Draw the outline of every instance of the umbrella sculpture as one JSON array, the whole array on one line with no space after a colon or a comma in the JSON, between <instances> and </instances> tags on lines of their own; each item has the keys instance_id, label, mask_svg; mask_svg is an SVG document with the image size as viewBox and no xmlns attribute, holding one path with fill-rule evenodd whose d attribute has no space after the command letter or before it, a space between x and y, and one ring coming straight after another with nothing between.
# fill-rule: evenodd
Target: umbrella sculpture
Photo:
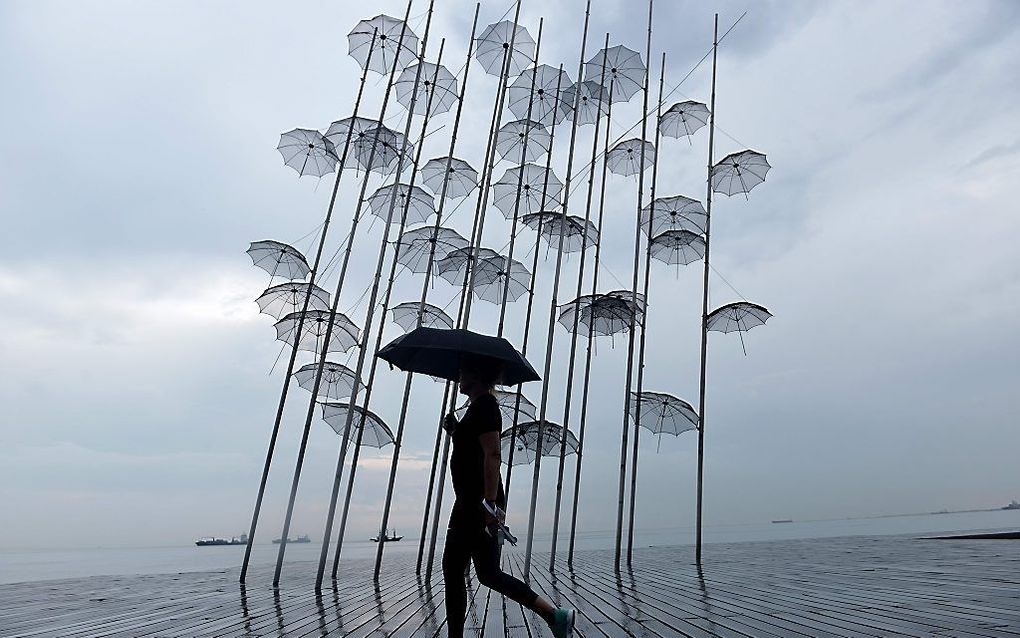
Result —
<instances>
[{"instance_id":1,"label":"umbrella sculpture","mask_svg":"<svg viewBox=\"0 0 1020 638\"><path fill-rule=\"evenodd\" d=\"M278 339L294 346L296 340L299 350L323 352L322 343L328 329L330 311L310 310L304 313L304 320L301 321L301 312L296 312L286 315L275 324ZM334 317L327 350L324 352L346 352L358 343L360 330L349 318L338 312ZM297 328L300 321L302 331L297 335Z\"/></svg>"},{"instance_id":2,"label":"umbrella sculpture","mask_svg":"<svg viewBox=\"0 0 1020 638\"><path fill-rule=\"evenodd\" d=\"M415 273L424 273L429 266L430 255L434 266L436 261L444 259L454 251L467 249L469 242L453 229L442 227L435 228L426 226L405 231L398 240L397 255L398 262Z\"/></svg>"},{"instance_id":3,"label":"umbrella sculpture","mask_svg":"<svg viewBox=\"0 0 1020 638\"><path fill-rule=\"evenodd\" d=\"M355 406L355 418L352 422L360 425L363 431L360 436L361 444L377 448L381 448L393 443L394 437L392 432L382 419L372 412L359 406ZM323 420L339 435L343 435L346 426L349 404L344 402L342 403L322 403ZM348 443L356 434L353 428L348 433Z\"/></svg>"},{"instance_id":4,"label":"umbrella sculpture","mask_svg":"<svg viewBox=\"0 0 1020 638\"><path fill-rule=\"evenodd\" d=\"M601 293L594 295L583 295L579 305L573 300L561 306L559 315L557 320L569 330L574 326L574 312L578 312L578 324L586 332L590 329L595 336L612 336L629 330L632 320L639 323L643 314L643 300L640 296L636 307L628 291L615 291L611 293Z\"/></svg>"},{"instance_id":5,"label":"umbrella sculpture","mask_svg":"<svg viewBox=\"0 0 1020 638\"><path fill-rule=\"evenodd\" d=\"M515 301L529 290L531 274L525 265L516 260L510 259L501 255L481 261L476 266L474 271L475 283L473 287L474 294L481 299L496 304L500 304L505 291L508 300Z\"/></svg>"},{"instance_id":6,"label":"umbrella sculpture","mask_svg":"<svg viewBox=\"0 0 1020 638\"><path fill-rule=\"evenodd\" d=\"M558 245L560 232L564 234L562 248L564 252L570 253L580 251L582 246L593 247L597 244L599 237L595 224L581 217L569 215L565 217L556 212L543 211L524 215L521 220L527 226L539 232L541 236L550 246Z\"/></svg>"},{"instance_id":7,"label":"umbrella sculpture","mask_svg":"<svg viewBox=\"0 0 1020 638\"><path fill-rule=\"evenodd\" d=\"M640 425L658 435L661 443L661 435L665 433L677 436L684 432L698 429L698 417L696 411L689 403L670 394L648 391L641 392L632 392L631 419L636 419L640 411Z\"/></svg>"},{"instance_id":8,"label":"umbrella sculpture","mask_svg":"<svg viewBox=\"0 0 1020 638\"><path fill-rule=\"evenodd\" d=\"M749 302L743 301L726 304L712 311L706 319L707 330L728 333L736 331L740 336L742 348L746 356L746 347L744 346L743 333L757 326L765 325L766 321L773 316L765 307Z\"/></svg>"},{"instance_id":9,"label":"umbrella sculpture","mask_svg":"<svg viewBox=\"0 0 1020 638\"><path fill-rule=\"evenodd\" d=\"M731 196L738 193L748 194L756 185L764 182L767 174L771 167L764 154L751 150L745 150L728 155L713 166L711 174L711 184L714 192Z\"/></svg>"},{"instance_id":10,"label":"umbrella sculpture","mask_svg":"<svg viewBox=\"0 0 1020 638\"><path fill-rule=\"evenodd\" d=\"M501 255L492 249L481 247L477 249L467 247L451 251L447 256L435 262L435 273L454 286L462 286L470 264L474 264L471 268L472 280L475 284L485 281L485 277L494 274L490 271L486 273L479 273L477 268L478 264L491 259L498 259Z\"/></svg>"},{"instance_id":11,"label":"umbrella sculpture","mask_svg":"<svg viewBox=\"0 0 1020 638\"><path fill-rule=\"evenodd\" d=\"M370 212L384 220L392 217L391 222L402 222L396 215L390 215L391 203L395 195L397 210L407 214L404 223L408 225L420 223L426 221L435 213L434 198L422 188L405 184L391 184L380 187L367 200Z\"/></svg>"},{"instance_id":12,"label":"umbrella sculpture","mask_svg":"<svg viewBox=\"0 0 1020 638\"><path fill-rule=\"evenodd\" d=\"M375 132L378 128L380 139L386 140L397 135L377 120L358 116L354 116L334 121L323 136L337 148L341 148L347 143L348 147L348 152L344 162L344 168L361 168L364 160L368 156L370 148L375 138ZM346 143L349 136L350 142Z\"/></svg>"},{"instance_id":13,"label":"umbrella sculpture","mask_svg":"<svg viewBox=\"0 0 1020 638\"><path fill-rule=\"evenodd\" d=\"M610 171L616 174L625 176L638 175L645 169L653 165L655 161L655 149L652 143L635 138L618 142L609 152L606 159Z\"/></svg>"},{"instance_id":14,"label":"umbrella sculpture","mask_svg":"<svg viewBox=\"0 0 1020 638\"><path fill-rule=\"evenodd\" d=\"M309 175L319 177L333 172L339 160L334 145L320 133L314 130L296 128L282 134L277 148L284 160L285 164L298 172L299 176Z\"/></svg>"},{"instance_id":15,"label":"umbrella sculpture","mask_svg":"<svg viewBox=\"0 0 1020 638\"><path fill-rule=\"evenodd\" d=\"M598 82L589 80L585 80L574 84L564 89L562 99L567 105L577 104L577 117L578 125L594 124L598 118L608 115L609 109L609 97L607 89Z\"/></svg>"},{"instance_id":16,"label":"umbrella sculpture","mask_svg":"<svg viewBox=\"0 0 1020 638\"><path fill-rule=\"evenodd\" d=\"M386 175L392 172L398 164L398 160L403 156L404 163L409 163L409 158L414 156L414 145L406 139L406 135L381 126L367 133L364 144L354 145L355 158L364 170Z\"/></svg>"},{"instance_id":17,"label":"umbrella sculpture","mask_svg":"<svg viewBox=\"0 0 1020 638\"><path fill-rule=\"evenodd\" d=\"M432 304L411 301L398 304L391 309L393 319L405 332L409 332L419 325L429 327L450 329L454 327L454 322L444 310Z\"/></svg>"},{"instance_id":18,"label":"umbrella sculpture","mask_svg":"<svg viewBox=\"0 0 1020 638\"><path fill-rule=\"evenodd\" d=\"M520 417L525 417L529 420L535 420L537 407L521 393L516 391L497 390L493 391L503 419L509 422L524 421ZM471 402L466 401L455 413L458 418L462 418ZM514 414L519 415L516 420Z\"/></svg>"},{"instance_id":19,"label":"umbrella sculpture","mask_svg":"<svg viewBox=\"0 0 1020 638\"><path fill-rule=\"evenodd\" d=\"M493 205L501 211L510 220L516 212L521 215L540 211L545 202L558 202L563 192L563 183L551 172L535 164L524 164L524 165L510 168L504 174L492 187L493 195ZM518 181L521 185L518 205Z\"/></svg>"},{"instance_id":20,"label":"umbrella sculpture","mask_svg":"<svg viewBox=\"0 0 1020 638\"><path fill-rule=\"evenodd\" d=\"M419 45L418 38L402 20L385 15L380 15L368 20L361 20L348 35L349 53L362 67L381 74L386 74L394 67L395 57L397 68L403 68L415 61ZM375 49L370 57L369 52L372 48L373 34L376 34Z\"/></svg>"},{"instance_id":21,"label":"umbrella sculpture","mask_svg":"<svg viewBox=\"0 0 1020 638\"><path fill-rule=\"evenodd\" d=\"M541 455L548 457L560 457L560 445L563 435L563 427L546 419L541 427L539 421L533 420L519 424L514 428L508 428L501 433L502 459L509 459L511 440L514 439L515 453L513 459L513 465L525 465L533 463L537 454L539 439L541 440ZM578 442L573 433L568 430L566 434L566 454L576 453Z\"/></svg>"},{"instance_id":22,"label":"umbrella sculpture","mask_svg":"<svg viewBox=\"0 0 1020 638\"><path fill-rule=\"evenodd\" d=\"M312 283L292 281L268 287L255 301L260 309L260 313L279 319L288 314L300 310L304 305L306 296L308 299L308 310L330 310L330 296L327 291Z\"/></svg>"},{"instance_id":23,"label":"umbrella sculpture","mask_svg":"<svg viewBox=\"0 0 1020 638\"><path fill-rule=\"evenodd\" d=\"M433 116L447 112L458 99L457 80L445 66L422 62L405 68L394 83L397 101L407 109L414 102L414 114ZM420 78L417 84L417 99L411 100L415 92L416 78L419 74L418 66L421 66Z\"/></svg>"},{"instance_id":24,"label":"umbrella sculpture","mask_svg":"<svg viewBox=\"0 0 1020 638\"><path fill-rule=\"evenodd\" d=\"M376 353L378 357L404 371L422 373L453 381L459 381L462 360L466 357L476 357L488 359L500 367L499 385L509 386L541 379L529 362L505 339L476 333L463 329L446 330L434 328L420 327L395 339Z\"/></svg>"},{"instance_id":25,"label":"umbrella sculpture","mask_svg":"<svg viewBox=\"0 0 1020 638\"><path fill-rule=\"evenodd\" d=\"M531 162L536 160L548 152L551 145L551 135L544 125L532 120L523 119L505 123L497 133L495 148L497 153L501 158L513 161L519 161L523 154L525 161Z\"/></svg>"},{"instance_id":26,"label":"umbrella sculpture","mask_svg":"<svg viewBox=\"0 0 1020 638\"><path fill-rule=\"evenodd\" d=\"M419 173L422 183L432 191L437 196L441 195L444 185L446 186L446 198L454 199L466 196L477 186L478 174L466 161L448 157L440 157L429 160L422 168Z\"/></svg>"},{"instance_id":27,"label":"umbrella sculpture","mask_svg":"<svg viewBox=\"0 0 1020 638\"><path fill-rule=\"evenodd\" d=\"M654 237L667 230L685 230L698 234L704 234L707 220L707 212L700 202L686 196L679 195L657 198L641 209L640 216L642 230L647 234L649 226L648 216L651 215L651 236Z\"/></svg>"},{"instance_id":28,"label":"umbrella sculpture","mask_svg":"<svg viewBox=\"0 0 1020 638\"><path fill-rule=\"evenodd\" d=\"M674 104L659 118L658 127L661 134L671 138L689 137L708 123L710 115L708 107L702 103L690 100Z\"/></svg>"},{"instance_id":29,"label":"umbrella sculpture","mask_svg":"<svg viewBox=\"0 0 1020 638\"><path fill-rule=\"evenodd\" d=\"M601 50L584 65L584 79L590 81L598 81L607 87L611 87L610 99L614 102L623 101L628 101L639 91L643 88L646 68L639 53L624 46L618 45Z\"/></svg>"},{"instance_id":30,"label":"umbrella sculpture","mask_svg":"<svg viewBox=\"0 0 1020 638\"><path fill-rule=\"evenodd\" d=\"M323 366L323 375L320 382L318 397L327 400L342 400L350 397L355 387L359 387L359 392L365 389L364 384L357 380L353 371L345 365L327 360ZM312 362L302 366L294 373L294 377L300 387L309 391L313 391L318 362Z\"/></svg>"},{"instance_id":31,"label":"umbrella sculpture","mask_svg":"<svg viewBox=\"0 0 1020 638\"><path fill-rule=\"evenodd\" d=\"M263 240L251 243L247 253L251 258L254 265L266 271L273 277L279 276L292 280L305 278L311 270L304 255L293 246L272 240Z\"/></svg>"},{"instance_id":32,"label":"umbrella sculpture","mask_svg":"<svg viewBox=\"0 0 1020 638\"><path fill-rule=\"evenodd\" d=\"M685 230L667 230L652 238L648 248L651 257L668 264L677 266L677 271L679 274L679 266L689 264L704 258L705 252L705 242L702 236Z\"/></svg>"},{"instance_id":33,"label":"umbrella sculpture","mask_svg":"<svg viewBox=\"0 0 1020 638\"><path fill-rule=\"evenodd\" d=\"M571 103L557 97L557 87L570 87L573 83L564 71L546 64L541 64L522 72L507 89L507 98L510 111L519 118L529 118L535 122L545 126L553 126L562 122L571 112Z\"/></svg>"},{"instance_id":34,"label":"umbrella sculpture","mask_svg":"<svg viewBox=\"0 0 1020 638\"><path fill-rule=\"evenodd\" d=\"M504 53L510 52L509 67L509 75L514 76L518 75L530 65L535 53L536 43L524 27L505 20L489 25L476 40L475 57L487 74L501 76L504 59Z\"/></svg>"}]
</instances>

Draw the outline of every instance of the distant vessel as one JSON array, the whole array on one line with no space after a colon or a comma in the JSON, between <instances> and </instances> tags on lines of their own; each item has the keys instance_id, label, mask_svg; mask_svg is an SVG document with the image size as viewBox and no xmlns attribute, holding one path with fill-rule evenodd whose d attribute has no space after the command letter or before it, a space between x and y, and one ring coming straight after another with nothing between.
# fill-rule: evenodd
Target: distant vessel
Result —
<instances>
[{"instance_id":1,"label":"distant vessel","mask_svg":"<svg viewBox=\"0 0 1020 638\"><path fill-rule=\"evenodd\" d=\"M311 542L308 535L303 535L293 539L288 539L287 543L309 543ZM278 539L271 540L273 544L280 544L282 539L278 538Z\"/></svg>"},{"instance_id":2,"label":"distant vessel","mask_svg":"<svg viewBox=\"0 0 1020 638\"><path fill-rule=\"evenodd\" d=\"M211 546L234 545L248 545L247 534L243 534L239 537L232 537L231 539L219 538L214 537L201 539L195 542L196 546Z\"/></svg>"},{"instance_id":3,"label":"distant vessel","mask_svg":"<svg viewBox=\"0 0 1020 638\"><path fill-rule=\"evenodd\" d=\"M791 523L794 521L791 519L780 519L778 520L774 520L770 521L774 524Z\"/></svg>"},{"instance_id":4,"label":"distant vessel","mask_svg":"<svg viewBox=\"0 0 1020 638\"><path fill-rule=\"evenodd\" d=\"M386 533L383 538L383 542L390 542L399 541L404 537L401 535L397 535L395 529ZM379 537L373 537L370 539L374 542L379 542Z\"/></svg>"},{"instance_id":5,"label":"distant vessel","mask_svg":"<svg viewBox=\"0 0 1020 638\"><path fill-rule=\"evenodd\" d=\"M1001 508L1003 510L1020 510L1020 503L1016 500L1012 500L1009 504Z\"/></svg>"}]
</instances>

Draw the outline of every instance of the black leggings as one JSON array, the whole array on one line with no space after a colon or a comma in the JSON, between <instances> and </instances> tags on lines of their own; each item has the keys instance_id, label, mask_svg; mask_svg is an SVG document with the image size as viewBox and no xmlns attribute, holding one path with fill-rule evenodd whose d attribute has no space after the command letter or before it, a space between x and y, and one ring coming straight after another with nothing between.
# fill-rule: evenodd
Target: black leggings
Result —
<instances>
[{"instance_id":1,"label":"black leggings","mask_svg":"<svg viewBox=\"0 0 1020 638\"><path fill-rule=\"evenodd\" d=\"M484 527L464 526L447 530L442 564L445 584L445 600L449 637L456 638L462 637L467 608L467 596L465 574L469 561L473 561L479 583L517 602L528 609L533 609L538 596L527 584L501 571L500 566L500 547L496 539L487 534Z\"/></svg>"}]
</instances>

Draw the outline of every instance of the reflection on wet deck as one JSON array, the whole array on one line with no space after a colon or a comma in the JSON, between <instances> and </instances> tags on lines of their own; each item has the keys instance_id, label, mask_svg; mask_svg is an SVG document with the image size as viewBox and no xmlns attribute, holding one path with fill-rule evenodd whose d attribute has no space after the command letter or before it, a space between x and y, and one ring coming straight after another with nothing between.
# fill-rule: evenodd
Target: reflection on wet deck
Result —
<instances>
[{"instance_id":1,"label":"reflection on wet deck","mask_svg":"<svg viewBox=\"0 0 1020 638\"><path fill-rule=\"evenodd\" d=\"M1020 637L1020 553L1015 541L976 540L952 541L896 537L830 539L707 546L703 570L695 568L690 547L648 548L636 552L632 569L614 575L611 552L589 551L577 554L573 573L562 562L555 572L532 571L533 587L578 611L577 635L587 637L643 636L734 637L897 636ZM98 577L0 586L0 636L129 636L134 638L164 636L358 636L431 637L445 634L442 584L437 573L430 588L414 575L412 556L389 559L378 583L371 582L371 561L351 560L342 566L339 584L316 595L311 586L314 564L289 564L281 590L269 587L269 570L255 570L245 588L236 583L237 570L169 575ZM527 637L550 634L535 616L471 583L472 602L467 625L471 635ZM523 557L513 549L504 557L505 569L519 573ZM533 565L545 566L540 556Z\"/></svg>"}]
</instances>

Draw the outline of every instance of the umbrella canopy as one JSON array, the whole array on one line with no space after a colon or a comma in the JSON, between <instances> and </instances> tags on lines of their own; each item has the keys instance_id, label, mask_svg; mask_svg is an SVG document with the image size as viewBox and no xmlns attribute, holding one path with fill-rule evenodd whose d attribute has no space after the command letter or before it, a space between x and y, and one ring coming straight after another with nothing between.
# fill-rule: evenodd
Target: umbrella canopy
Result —
<instances>
[{"instance_id":1,"label":"umbrella canopy","mask_svg":"<svg viewBox=\"0 0 1020 638\"><path fill-rule=\"evenodd\" d=\"M340 400L350 397L356 385L359 389L359 393L366 391L366 386L356 379L355 373L345 365L330 361L325 361L319 388L319 398L325 399ZM311 392L314 386L314 381L318 366L318 362L312 362L304 365L295 372L294 376L300 387Z\"/></svg>"},{"instance_id":2,"label":"umbrella canopy","mask_svg":"<svg viewBox=\"0 0 1020 638\"><path fill-rule=\"evenodd\" d=\"M390 222L411 225L424 222L435 213L433 197L426 191L419 187L401 183L382 186L366 199L369 209L376 216L384 220L388 218L391 202L395 201L396 208ZM406 212L406 219L401 223L402 217Z\"/></svg>"},{"instance_id":3,"label":"umbrella canopy","mask_svg":"<svg viewBox=\"0 0 1020 638\"><path fill-rule=\"evenodd\" d=\"M599 117L608 115L610 102L608 90L596 81L586 80L574 84L564 90L561 99L571 108L576 104L578 125L585 125L594 124Z\"/></svg>"},{"instance_id":4,"label":"umbrella canopy","mask_svg":"<svg viewBox=\"0 0 1020 638\"><path fill-rule=\"evenodd\" d=\"M454 322L443 309L431 304L414 301L399 304L391 309L393 319L406 333L419 326L419 316L422 326L429 327L445 328L449 329L454 327Z\"/></svg>"},{"instance_id":5,"label":"umbrella canopy","mask_svg":"<svg viewBox=\"0 0 1020 638\"><path fill-rule=\"evenodd\" d=\"M597 228L593 223L578 216L568 215L564 218L563 214L556 212L544 211L525 215L520 219L524 224L540 233L542 238L552 246L559 246L559 234L564 234L562 247L564 252L579 252L583 246L590 248L597 244L599 237Z\"/></svg>"},{"instance_id":6,"label":"umbrella canopy","mask_svg":"<svg viewBox=\"0 0 1020 638\"><path fill-rule=\"evenodd\" d=\"M347 144L347 154L344 160L344 166L351 168L362 168L358 158L364 156L367 162L367 155L374 138L374 131L378 128L381 137L397 135L392 131L383 125L377 120L358 116L352 116L333 122L327 130L324 136L334 147L339 155ZM350 136L350 143L346 144L348 135Z\"/></svg>"},{"instance_id":7,"label":"umbrella canopy","mask_svg":"<svg viewBox=\"0 0 1020 638\"><path fill-rule=\"evenodd\" d=\"M453 381L459 380L462 361L466 359L479 358L492 360L494 366L499 366L501 372L497 381L499 385L515 385L529 381L539 380L540 377L531 365L506 339L476 333L462 329L447 330L434 328L420 327L395 339L375 354L382 359L404 371L421 373Z\"/></svg>"},{"instance_id":8,"label":"umbrella canopy","mask_svg":"<svg viewBox=\"0 0 1020 638\"><path fill-rule=\"evenodd\" d=\"M285 164L298 172L299 176L310 175L317 177L332 173L339 160L333 144L317 131L308 129L296 128L282 134L277 148L284 160Z\"/></svg>"},{"instance_id":9,"label":"umbrella canopy","mask_svg":"<svg viewBox=\"0 0 1020 638\"><path fill-rule=\"evenodd\" d=\"M480 274L477 265L487 260L500 258L500 254L491 249L482 247L475 249L469 246L450 251L444 258L435 263L435 273L453 285L458 286L463 285L469 264L474 264L471 268L473 273L472 278L474 284L487 280ZM488 275L495 274L489 270Z\"/></svg>"},{"instance_id":10,"label":"umbrella canopy","mask_svg":"<svg viewBox=\"0 0 1020 638\"><path fill-rule=\"evenodd\" d=\"M572 82L566 72L546 64L542 64L524 70L507 89L507 98L510 111L519 118L527 118L530 107L530 119L543 125L552 126L561 123L570 113L572 103L565 101L563 91L572 86Z\"/></svg>"},{"instance_id":11,"label":"umbrella canopy","mask_svg":"<svg viewBox=\"0 0 1020 638\"><path fill-rule=\"evenodd\" d=\"M630 100L643 86L646 74L646 68L639 53L621 45L618 45L601 50L584 65L584 79L589 81L602 82L607 88L611 86L611 98L613 102Z\"/></svg>"},{"instance_id":12,"label":"umbrella canopy","mask_svg":"<svg viewBox=\"0 0 1020 638\"><path fill-rule=\"evenodd\" d=\"M615 291L610 293L602 293L594 295L585 295L560 306L558 321L569 330L573 330L575 317L578 325L586 332L590 329L593 335L602 336L609 336L628 331L632 321L638 323L642 320L644 309L644 298L638 294L638 303L636 307L629 291Z\"/></svg>"},{"instance_id":13,"label":"umbrella canopy","mask_svg":"<svg viewBox=\"0 0 1020 638\"><path fill-rule=\"evenodd\" d=\"M710 112L706 104L689 100L674 104L659 118L658 127L661 134L673 138L688 137L707 124L710 116Z\"/></svg>"},{"instance_id":14,"label":"umbrella canopy","mask_svg":"<svg viewBox=\"0 0 1020 638\"><path fill-rule=\"evenodd\" d=\"M348 35L349 53L364 70L371 49L372 53L368 69L376 73L385 74L390 72L394 63L394 58L398 58L397 68L403 68L415 61L419 45L418 39L409 26L402 20L385 15L380 15L371 19L360 21ZM372 42L374 32L376 34L374 48Z\"/></svg>"},{"instance_id":15,"label":"umbrella canopy","mask_svg":"<svg viewBox=\"0 0 1020 638\"><path fill-rule=\"evenodd\" d=\"M429 160L422 168L420 174L423 184L427 187L438 197L443 194L444 183L446 183L446 198L454 199L466 196L477 186L478 172L465 161L450 157L440 157Z\"/></svg>"},{"instance_id":16,"label":"umbrella canopy","mask_svg":"<svg viewBox=\"0 0 1020 638\"><path fill-rule=\"evenodd\" d=\"M560 456L561 442L563 434L563 427L558 424L548 421L541 422L536 420L519 424L516 428L508 428L501 433L501 449L503 462L507 462L509 458L510 444L513 438L515 447L514 465L524 465L534 462L538 448L538 439L541 434L541 452L543 456L556 457ZM574 434L567 429L566 449L565 454L571 454L577 451L578 441Z\"/></svg>"},{"instance_id":17,"label":"umbrella canopy","mask_svg":"<svg viewBox=\"0 0 1020 638\"><path fill-rule=\"evenodd\" d=\"M563 192L563 185L553 172L537 165L530 163L508 169L500 179L492 185L493 203L509 220L516 214L522 215L539 211L549 205L553 207L558 206Z\"/></svg>"},{"instance_id":18,"label":"umbrella canopy","mask_svg":"<svg viewBox=\"0 0 1020 638\"><path fill-rule=\"evenodd\" d=\"M687 265L704 257L706 247L704 239L700 235L684 230L667 230L654 237L649 244L649 250L653 258L671 265Z\"/></svg>"},{"instance_id":19,"label":"umbrella canopy","mask_svg":"<svg viewBox=\"0 0 1020 638\"><path fill-rule=\"evenodd\" d=\"M467 248L469 242L453 229L443 227L421 226L404 232L397 241L397 262L416 273L423 273L427 270L430 254L432 255L433 265L445 258L453 251Z\"/></svg>"},{"instance_id":20,"label":"umbrella canopy","mask_svg":"<svg viewBox=\"0 0 1020 638\"><path fill-rule=\"evenodd\" d=\"M649 217L651 215L651 231L650 236L654 237L667 230L685 230L698 234L704 234L708 217L706 210L699 201L682 195L657 198L641 209L640 214L641 229L648 235Z\"/></svg>"},{"instance_id":21,"label":"umbrella canopy","mask_svg":"<svg viewBox=\"0 0 1020 638\"><path fill-rule=\"evenodd\" d=\"M458 99L457 80L445 66L426 62L422 62L405 68L394 82L397 101L406 108L411 108L412 97L414 100L414 115L426 115L426 108L430 117L447 112ZM418 75L417 90L415 79ZM430 95L432 100L429 106Z\"/></svg>"},{"instance_id":22,"label":"umbrella canopy","mask_svg":"<svg viewBox=\"0 0 1020 638\"><path fill-rule=\"evenodd\" d=\"M651 143L635 137L618 143L606 153L606 160L609 170L616 174L627 176L638 174L655 163L655 146Z\"/></svg>"},{"instance_id":23,"label":"umbrella canopy","mask_svg":"<svg viewBox=\"0 0 1020 638\"><path fill-rule=\"evenodd\" d=\"M290 313L276 323L277 338L293 346L297 341L299 350L322 352L322 343L328 329L330 312L321 310L309 310L304 313L304 320L301 321L301 312ZM360 329L347 317L339 312L334 315L327 352L345 352L359 343ZM301 334L297 335L297 326L301 323Z\"/></svg>"},{"instance_id":24,"label":"umbrella canopy","mask_svg":"<svg viewBox=\"0 0 1020 638\"><path fill-rule=\"evenodd\" d=\"M551 140L551 133L541 124L532 120L521 119L509 122L501 126L496 136L496 151L500 157L509 161L519 162L523 151L525 161L530 162L535 161L549 151Z\"/></svg>"},{"instance_id":25,"label":"umbrella canopy","mask_svg":"<svg viewBox=\"0 0 1020 638\"><path fill-rule=\"evenodd\" d=\"M291 245L273 240L263 240L250 243L247 253L251 258L254 265L266 271L273 277L279 276L288 279L305 279L311 270L304 255Z\"/></svg>"},{"instance_id":26,"label":"umbrella canopy","mask_svg":"<svg viewBox=\"0 0 1020 638\"><path fill-rule=\"evenodd\" d=\"M751 150L746 150L727 155L714 166L711 174L713 191L730 196L739 193L747 194L756 186L764 181L768 172L771 167L764 154Z\"/></svg>"},{"instance_id":27,"label":"umbrella canopy","mask_svg":"<svg viewBox=\"0 0 1020 638\"><path fill-rule=\"evenodd\" d=\"M677 435L683 432L697 429L699 420L697 413L689 403L670 394L648 391L644 391L640 393L631 392L630 419L636 419L640 403L640 425L657 434L663 433Z\"/></svg>"},{"instance_id":28,"label":"umbrella canopy","mask_svg":"<svg viewBox=\"0 0 1020 638\"><path fill-rule=\"evenodd\" d=\"M508 301L515 301L528 291L530 286L531 273L523 263L498 254L498 256L481 261L476 265L472 289L477 298L496 304L501 304L505 287Z\"/></svg>"},{"instance_id":29,"label":"umbrella canopy","mask_svg":"<svg viewBox=\"0 0 1020 638\"><path fill-rule=\"evenodd\" d=\"M264 291L255 301L260 308L260 312L280 319L287 314L300 310L304 305L305 296L308 296L308 309L315 310L330 310L330 294L319 286L305 282L291 281L271 286Z\"/></svg>"},{"instance_id":30,"label":"umbrella canopy","mask_svg":"<svg viewBox=\"0 0 1020 638\"><path fill-rule=\"evenodd\" d=\"M360 426L363 431L360 445L381 448L394 442L394 436L392 432L382 419L372 412L359 406L354 406L354 416L348 440L352 442L356 439L356 432ZM350 406L345 402L341 403L322 403L323 420L330 425L337 434L342 436L345 429Z\"/></svg>"},{"instance_id":31,"label":"umbrella canopy","mask_svg":"<svg viewBox=\"0 0 1020 638\"><path fill-rule=\"evenodd\" d=\"M502 72L505 52L510 55L509 76L513 77L518 75L531 64L537 45L524 26L505 20L487 26L477 38L474 56L488 74L499 76Z\"/></svg>"},{"instance_id":32,"label":"umbrella canopy","mask_svg":"<svg viewBox=\"0 0 1020 638\"><path fill-rule=\"evenodd\" d=\"M749 302L735 302L718 307L707 316L707 326L709 330L727 333L736 331L743 332L765 324L772 315L765 307Z\"/></svg>"},{"instance_id":33,"label":"umbrella canopy","mask_svg":"<svg viewBox=\"0 0 1020 638\"><path fill-rule=\"evenodd\" d=\"M392 130L384 126L380 126L367 132L364 138L364 142L355 146L355 158L361 168L381 174L390 174L398 164L399 157L403 154L406 160L414 155L414 147L402 133Z\"/></svg>"},{"instance_id":34,"label":"umbrella canopy","mask_svg":"<svg viewBox=\"0 0 1020 638\"><path fill-rule=\"evenodd\" d=\"M537 406L521 393L514 391L494 390L493 394L497 400L503 419L510 423L519 423L526 420L534 420L536 416ZM454 414L459 418L463 418L470 403L466 401Z\"/></svg>"}]
</instances>

